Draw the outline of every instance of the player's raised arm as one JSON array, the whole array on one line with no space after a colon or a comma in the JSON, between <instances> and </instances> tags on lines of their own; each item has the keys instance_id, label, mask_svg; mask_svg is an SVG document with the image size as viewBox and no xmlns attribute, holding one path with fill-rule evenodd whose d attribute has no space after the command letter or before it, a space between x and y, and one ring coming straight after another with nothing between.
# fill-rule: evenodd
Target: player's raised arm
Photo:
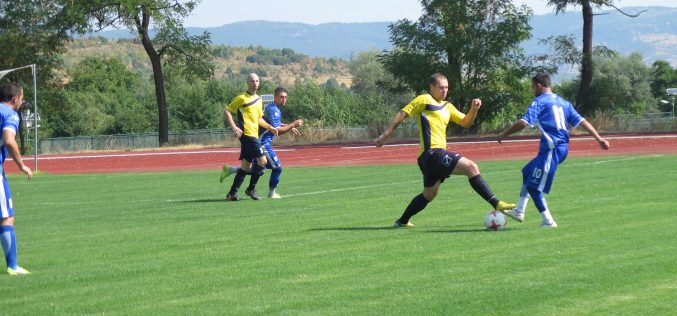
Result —
<instances>
[{"instance_id":1,"label":"player's raised arm","mask_svg":"<svg viewBox=\"0 0 677 316\"><path fill-rule=\"evenodd\" d=\"M382 147L385 143L387 139L391 136L394 131L399 125L405 119L410 116L405 112L403 111L399 111L394 118L391 123L389 127L375 140L377 148L378 147Z\"/></svg>"},{"instance_id":2,"label":"player's raised arm","mask_svg":"<svg viewBox=\"0 0 677 316\"><path fill-rule=\"evenodd\" d=\"M482 103L481 99L473 99L471 102L470 110L468 112L465 116L461 121L459 125L460 125L465 128L467 128L471 127L473 123L482 104Z\"/></svg>"},{"instance_id":3,"label":"player's raised arm","mask_svg":"<svg viewBox=\"0 0 677 316\"><path fill-rule=\"evenodd\" d=\"M284 124L278 128L279 134L281 135L291 131L297 136L301 135L297 128L303 126L304 122L304 120L302 119L298 119L293 122L289 124Z\"/></svg>"}]
</instances>

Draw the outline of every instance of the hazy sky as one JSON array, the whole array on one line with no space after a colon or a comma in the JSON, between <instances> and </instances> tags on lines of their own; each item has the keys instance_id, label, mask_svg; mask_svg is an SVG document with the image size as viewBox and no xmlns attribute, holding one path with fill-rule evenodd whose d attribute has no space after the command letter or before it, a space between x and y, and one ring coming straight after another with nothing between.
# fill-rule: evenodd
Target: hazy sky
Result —
<instances>
[{"instance_id":1,"label":"hazy sky","mask_svg":"<svg viewBox=\"0 0 677 316\"><path fill-rule=\"evenodd\" d=\"M240 21L255 20L265 20L316 24L332 22L371 22L394 21L404 18L417 19L421 13L421 8L418 0L278 0L258 0L251 2L244 0L203 0L185 21L185 26L206 27L213 27ZM617 6L621 7L636 6L663 6L677 8L677 0L616 0ZM535 14L544 14L553 12L552 8L546 6L547 0L513 0L517 4L526 4L532 8Z\"/></svg>"}]
</instances>

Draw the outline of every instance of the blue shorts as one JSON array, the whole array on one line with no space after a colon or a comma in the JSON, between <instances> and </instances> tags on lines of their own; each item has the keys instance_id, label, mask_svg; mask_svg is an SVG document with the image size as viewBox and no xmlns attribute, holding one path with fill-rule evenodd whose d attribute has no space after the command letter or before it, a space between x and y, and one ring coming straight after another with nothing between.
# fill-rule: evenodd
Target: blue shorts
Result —
<instances>
[{"instance_id":1,"label":"blue shorts","mask_svg":"<svg viewBox=\"0 0 677 316\"><path fill-rule=\"evenodd\" d=\"M13 217L14 213L12 199L9 184L7 180L3 169L2 176L2 188L0 188L0 211L2 219Z\"/></svg>"},{"instance_id":2,"label":"blue shorts","mask_svg":"<svg viewBox=\"0 0 677 316\"><path fill-rule=\"evenodd\" d=\"M458 162L463 157L459 154L441 149L431 149L423 152L418 158L418 164L423 175L424 181L424 187L432 187L437 181L444 182L444 180L450 176Z\"/></svg>"},{"instance_id":3,"label":"blue shorts","mask_svg":"<svg viewBox=\"0 0 677 316\"><path fill-rule=\"evenodd\" d=\"M552 185L557 168L557 166L565 160L568 154L568 148L567 143L563 145L560 145L551 150L545 149L541 149L536 157L532 160L522 169L523 177L523 183L526 187L540 191L540 192L549 193Z\"/></svg>"},{"instance_id":4,"label":"blue shorts","mask_svg":"<svg viewBox=\"0 0 677 316\"><path fill-rule=\"evenodd\" d=\"M258 138L254 137L246 136L242 135L239 139L241 143L241 152L238 160L245 160L249 162L252 162L258 158L264 156L264 149L261 145Z\"/></svg>"},{"instance_id":5,"label":"blue shorts","mask_svg":"<svg viewBox=\"0 0 677 316\"><path fill-rule=\"evenodd\" d=\"M267 163L266 168L269 169L275 169L281 167L281 163L275 152L272 147L271 143L265 143L263 146L265 150L264 151L264 155L265 155L267 159Z\"/></svg>"}]
</instances>

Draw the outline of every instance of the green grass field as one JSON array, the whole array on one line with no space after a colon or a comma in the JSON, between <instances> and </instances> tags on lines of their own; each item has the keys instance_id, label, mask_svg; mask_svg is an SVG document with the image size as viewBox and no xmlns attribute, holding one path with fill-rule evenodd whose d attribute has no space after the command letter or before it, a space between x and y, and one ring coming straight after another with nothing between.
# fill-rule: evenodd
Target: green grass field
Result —
<instances>
[{"instance_id":1,"label":"green grass field","mask_svg":"<svg viewBox=\"0 0 677 316\"><path fill-rule=\"evenodd\" d=\"M483 228L483 218L491 207L473 192L466 179L454 175L443 184L439 197L412 220L418 226L412 229L394 229L390 226L423 185L416 165L285 169L279 190L286 198L278 200L223 202L229 184L218 184L218 172L198 172L85 175L39 175L31 181L17 175L9 176L14 198L20 264L33 274L14 278L0 273L0 315L93 314L287 314L476 315L480 314L567 315L608 314L645 315L674 314L677 303L677 243L671 239L677 231L677 181L676 156L621 156L567 160L560 168L548 203L560 228L555 230L539 229L540 217L531 202L525 223L510 222L506 231L492 232ZM483 174L499 198L514 201L518 195L524 161L479 162ZM266 194L268 175L261 179L259 193Z\"/></svg>"}]
</instances>

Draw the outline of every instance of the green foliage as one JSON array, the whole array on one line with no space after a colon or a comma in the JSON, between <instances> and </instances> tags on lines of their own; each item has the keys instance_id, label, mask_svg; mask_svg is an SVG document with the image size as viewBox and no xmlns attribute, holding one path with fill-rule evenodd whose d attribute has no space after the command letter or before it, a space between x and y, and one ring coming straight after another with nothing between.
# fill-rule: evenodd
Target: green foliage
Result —
<instances>
[{"instance_id":1,"label":"green foliage","mask_svg":"<svg viewBox=\"0 0 677 316\"><path fill-rule=\"evenodd\" d=\"M514 95L514 91L519 91L522 79L533 70L527 65L523 65L524 56L518 44L530 37L529 19L532 11L525 6L517 8L509 1L466 0L462 1L445 1L423 0L422 4L425 12L418 21L402 20L390 26L390 31L394 49L381 56L385 69L410 89L419 93L428 90L428 78L432 73L440 72L448 76L450 89L449 100L463 110L473 98L480 98L484 100L483 110L479 112L477 120L478 125L490 119L495 111L502 111L512 101L525 103L520 94Z\"/></svg>"},{"instance_id":2,"label":"green foliage","mask_svg":"<svg viewBox=\"0 0 677 316\"><path fill-rule=\"evenodd\" d=\"M308 82L298 82L289 89L289 99L283 115L287 120L299 117L305 119L308 124L318 126L348 126L352 125L373 126L381 125L390 120L395 110L388 100L387 96L377 91L372 91L361 94L356 93L342 87L331 87L307 81ZM402 106L401 103L395 106Z\"/></svg>"},{"instance_id":3,"label":"green foliage","mask_svg":"<svg viewBox=\"0 0 677 316\"><path fill-rule=\"evenodd\" d=\"M669 63L662 61L657 61L653 63L651 70L652 75L651 86L651 91L654 97L658 100L671 100L676 96L668 96L666 89L671 88L677 88L677 69L672 68ZM672 104L661 104L661 111L672 111Z\"/></svg>"},{"instance_id":4,"label":"green foliage","mask_svg":"<svg viewBox=\"0 0 677 316\"><path fill-rule=\"evenodd\" d=\"M152 90L142 91L139 76L127 69L125 65L116 59L104 58L88 58L71 68L68 76L72 79L65 87L60 111L48 112L47 120L50 124L52 135L57 136L70 136L151 132L153 127L153 105L143 101L139 94L148 95Z\"/></svg>"},{"instance_id":5,"label":"green foliage","mask_svg":"<svg viewBox=\"0 0 677 316\"><path fill-rule=\"evenodd\" d=\"M255 63L261 65L286 65L288 64L299 63L305 59L307 59L307 56L295 52L291 49L287 48L279 49L271 49L260 47L255 47L255 55L250 55L245 58L248 63Z\"/></svg>"},{"instance_id":6,"label":"green foliage","mask_svg":"<svg viewBox=\"0 0 677 316\"><path fill-rule=\"evenodd\" d=\"M591 88L590 102L581 112L585 115L590 115L596 112L602 112L616 114L624 113L629 114L640 114L654 110L657 103L651 92L652 73L650 68L644 62L640 54L635 53L627 56L613 55L596 55L594 61L595 65L594 72L595 79ZM578 80L564 83L559 93L566 98L573 100L576 96L575 92L578 87Z\"/></svg>"}]
</instances>

